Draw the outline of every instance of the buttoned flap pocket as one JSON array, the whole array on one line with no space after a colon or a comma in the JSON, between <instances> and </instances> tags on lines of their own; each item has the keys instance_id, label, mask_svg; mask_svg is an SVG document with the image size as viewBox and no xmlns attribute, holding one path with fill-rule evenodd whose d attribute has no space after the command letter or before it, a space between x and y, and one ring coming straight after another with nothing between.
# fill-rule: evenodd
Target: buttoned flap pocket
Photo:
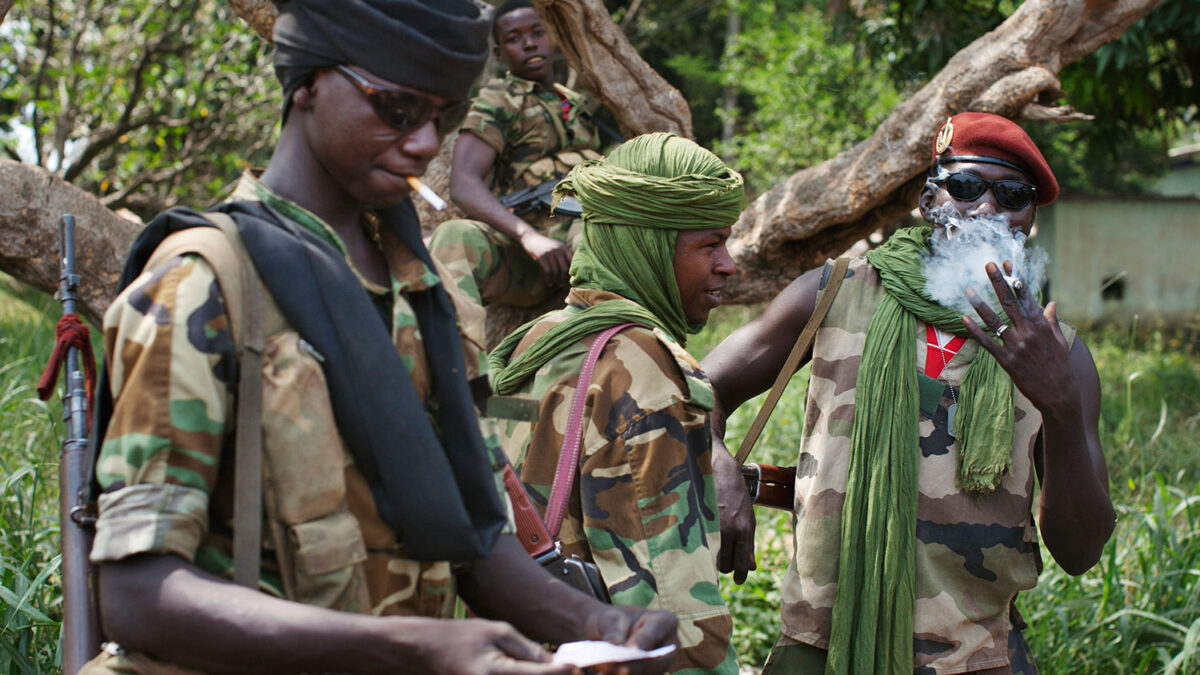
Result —
<instances>
[{"instance_id":1,"label":"buttoned flap pocket","mask_svg":"<svg viewBox=\"0 0 1200 675\"><path fill-rule=\"evenodd\" d=\"M323 357L292 330L269 337L266 343L263 365L263 429L268 491L277 517L285 524L304 523L345 508L345 467L348 461L332 410L330 396L321 365Z\"/></svg>"},{"instance_id":2,"label":"buttoned flap pocket","mask_svg":"<svg viewBox=\"0 0 1200 675\"><path fill-rule=\"evenodd\" d=\"M298 567L306 574L313 577L329 573L365 561L367 557L365 545L357 520L347 511L340 511L317 519L293 525L289 528L295 547L295 556Z\"/></svg>"}]
</instances>

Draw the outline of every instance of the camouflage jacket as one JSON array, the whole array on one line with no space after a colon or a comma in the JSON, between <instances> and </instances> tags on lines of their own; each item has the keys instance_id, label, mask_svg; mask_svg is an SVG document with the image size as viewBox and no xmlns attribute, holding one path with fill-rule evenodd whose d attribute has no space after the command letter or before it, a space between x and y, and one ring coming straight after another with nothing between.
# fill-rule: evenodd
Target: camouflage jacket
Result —
<instances>
[{"instance_id":1,"label":"camouflage jacket","mask_svg":"<svg viewBox=\"0 0 1200 675\"><path fill-rule=\"evenodd\" d=\"M491 80L479 92L461 128L478 136L497 153L489 178L493 193L499 196L550 180L586 159L599 158L600 140L597 129L585 112L582 95L556 84L556 91L547 91L541 84L506 73L504 77ZM523 217L539 230L568 227L571 220L562 218L551 219L544 211L534 210Z\"/></svg>"},{"instance_id":2,"label":"camouflage jacket","mask_svg":"<svg viewBox=\"0 0 1200 675\"><path fill-rule=\"evenodd\" d=\"M920 673L959 673L1009 665L1010 607L1018 591L1034 587L1041 567L1036 528L1031 512L1035 475L1032 451L1041 426L1041 415L1019 391L1015 391L1015 420L1012 467L996 490L978 502L955 485L957 442L947 432L947 412L965 372L978 352L978 344L968 339L936 380L925 375L925 326L920 324L916 364L920 386L918 497L915 554L914 667ZM867 328L884 293L876 270L862 258L855 259L816 338L796 478L794 558L786 573L783 590L782 633L796 640L823 648L828 647L831 615L837 584L841 510L845 493L857 374Z\"/></svg>"},{"instance_id":3,"label":"camouflage jacket","mask_svg":"<svg viewBox=\"0 0 1200 675\"><path fill-rule=\"evenodd\" d=\"M232 577L232 431L235 421L233 368L236 359L224 303L211 268L202 257L188 253L146 270L113 303L105 315L104 337L115 407L96 470L104 492L92 560L112 561L143 553L176 554L216 576ZM301 602L348 611L445 617L453 613L455 590L449 563L407 560L393 532L378 516L370 489L339 438L320 363L322 356L286 324L268 293L265 321L266 346L263 365L264 505L267 512L261 590ZM360 278L367 293L393 301L393 338L423 401L432 389L419 331L405 292L440 283L438 276L386 231L381 241L391 276L390 289ZM247 174L231 199L264 201L284 216L316 232L345 254L345 246L330 227L306 210L274 194ZM483 373L486 362L481 347L463 338L470 378ZM498 448L494 424L485 422L485 439ZM463 306L460 294L448 288L461 311L482 311Z\"/></svg>"},{"instance_id":4,"label":"camouflage jacket","mask_svg":"<svg viewBox=\"0 0 1200 675\"><path fill-rule=\"evenodd\" d=\"M673 665L676 671L737 673L736 655L730 643L732 620L719 592L716 559L720 535L716 497L712 476L708 414L714 400L711 386L694 358L659 330L632 327L617 334L602 351L588 388L579 472L559 535L565 551L595 561L615 603L669 610L679 616L682 652ZM578 372L594 336L589 336L556 356L528 379L518 395L501 399L515 409L526 402L526 420L500 420L502 444L536 505L544 513L557 464ZM517 347L516 355L571 312L617 296L603 291L571 289L567 308L540 321Z\"/></svg>"}]
</instances>

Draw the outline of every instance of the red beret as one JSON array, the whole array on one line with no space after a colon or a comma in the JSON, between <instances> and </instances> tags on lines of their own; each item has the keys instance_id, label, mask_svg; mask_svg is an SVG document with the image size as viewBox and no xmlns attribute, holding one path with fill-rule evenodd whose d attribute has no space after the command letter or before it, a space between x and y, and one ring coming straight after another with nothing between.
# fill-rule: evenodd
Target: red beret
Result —
<instances>
[{"instance_id":1,"label":"red beret","mask_svg":"<svg viewBox=\"0 0 1200 675\"><path fill-rule=\"evenodd\" d=\"M988 113L968 112L955 115L940 126L933 145L933 161L935 165L957 161L994 163L1009 166L1025 173L1032 178L1037 187L1037 205L1042 206L1049 204L1057 198L1059 190L1055 177L1044 157L1027 133L1018 125L1005 117Z\"/></svg>"}]
</instances>

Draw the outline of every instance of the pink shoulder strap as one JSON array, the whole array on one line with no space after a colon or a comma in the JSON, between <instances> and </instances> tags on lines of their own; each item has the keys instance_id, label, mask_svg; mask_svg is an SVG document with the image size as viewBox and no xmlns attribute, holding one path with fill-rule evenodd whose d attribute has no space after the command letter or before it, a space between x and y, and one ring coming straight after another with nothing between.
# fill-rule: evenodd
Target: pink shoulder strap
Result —
<instances>
[{"instance_id":1,"label":"pink shoulder strap","mask_svg":"<svg viewBox=\"0 0 1200 675\"><path fill-rule=\"evenodd\" d=\"M548 503L545 520L551 536L557 539L565 514L566 501L572 491L581 447L583 432L583 423L582 416L593 371L601 352L608 341L617 333L631 326L640 325L632 322L614 326L603 331L593 340L581 369L574 392L566 430Z\"/></svg>"}]
</instances>

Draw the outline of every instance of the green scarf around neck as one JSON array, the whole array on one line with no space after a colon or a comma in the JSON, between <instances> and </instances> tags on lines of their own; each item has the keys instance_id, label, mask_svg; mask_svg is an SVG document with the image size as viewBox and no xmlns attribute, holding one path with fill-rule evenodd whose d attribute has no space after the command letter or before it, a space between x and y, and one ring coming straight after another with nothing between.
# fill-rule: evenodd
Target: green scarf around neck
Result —
<instances>
[{"instance_id":1,"label":"green scarf around neck","mask_svg":"<svg viewBox=\"0 0 1200 675\"><path fill-rule=\"evenodd\" d=\"M629 300L602 303L571 314L510 362L513 351L539 318L518 328L498 345L489 357L493 390L502 396L517 390L523 381L562 350L586 336L620 323L633 322L661 329L680 344L704 326L687 321L674 272L674 252L677 231L722 228L734 223L741 211L744 194L743 178L712 153L691 141L667 132L642 135L624 143L603 159L579 163L555 188L555 202L565 195L574 195L583 207L583 237L571 260L571 283L573 287L611 291Z\"/></svg>"},{"instance_id":2,"label":"green scarf around neck","mask_svg":"<svg viewBox=\"0 0 1200 675\"><path fill-rule=\"evenodd\" d=\"M931 229L926 226L898 230L884 245L865 255L878 271L886 293L868 326L856 387L848 479L842 514L838 580L826 673L830 675L911 675L913 667L913 611L915 592L915 542L919 448L919 388L915 364L918 320L958 335L967 335L958 312L934 303L924 291L925 279L921 267ZM1012 381L990 354L981 348L961 383L956 419L959 462L957 479L960 487L978 499L994 490L1010 466L1014 419Z\"/></svg>"}]
</instances>

